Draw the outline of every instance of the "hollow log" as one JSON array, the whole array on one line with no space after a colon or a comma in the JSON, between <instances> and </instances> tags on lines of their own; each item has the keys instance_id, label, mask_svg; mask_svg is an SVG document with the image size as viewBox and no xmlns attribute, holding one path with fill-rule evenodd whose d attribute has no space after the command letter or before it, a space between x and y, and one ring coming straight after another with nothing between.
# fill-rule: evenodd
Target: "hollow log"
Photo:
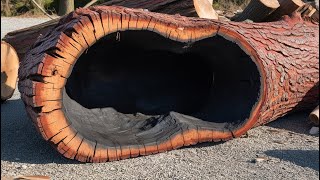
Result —
<instances>
[{"instance_id":1,"label":"hollow log","mask_svg":"<svg viewBox=\"0 0 320 180\"><path fill-rule=\"evenodd\" d=\"M301 0L278 0L280 5L280 7L278 8L267 17L263 20L266 22L275 21L279 20L285 15L289 15L291 14L299 8L303 6L305 3Z\"/></svg>"},{"instance_id":2,"label":"hollow log","mask_svg":"<svg viewBox=\"0 0 320 180\"><path fill-rule=\"evenodd\" d=\"M27 112L39 133L59 152L65 157L84 162L105 162L158 153L203 142L213 142L224 141L241 136L251 128L274 120L290 112L301 110L310 110L317 105L319 94L319 27L317 23L303 20L299 15L287 16L281 21L266 23L223 22L196 18L189 18L177 15L168 15L120 7L95 6L87 9L78 9L64 18L45 36L40 37L27 54L19 69L19 90Z\"/></svg>"},{"instance_id":3,"label":"hollow log","mask_svg":"<svg viewBox=\"0 0 320 180\"><path fill-rule=\"evenodd\" d=\"M17 54L14 49L11 45L5 42L1 41L1 102L2 102L12 97L13 94L16 87L18 76L19 61L18 58Z\"/></svg>"},{"instance_id":4,"label":"hollow log","mask_svg":"<svg viewBox=\"0 0 320 180\"><path fill-rule=\"evenodd\" d=\"M317 125L318 127L319 125L319 106L318 106L310 113L309 118L313 124Z\"/></svg>"},{"instance_id":5,"label":"hollow log","mask_svg":"<svg viewBox=\"0 0 320 180\"><path fill-rule=\"evenodd\" d=\"M248 19L253 21L254 22L261 22L268 16L277 9L280 5L278 1L279 0L251 0L242 13L231 18L232 21L241 22L239 21L244 21Z\"/></svg>"}]
</instances>

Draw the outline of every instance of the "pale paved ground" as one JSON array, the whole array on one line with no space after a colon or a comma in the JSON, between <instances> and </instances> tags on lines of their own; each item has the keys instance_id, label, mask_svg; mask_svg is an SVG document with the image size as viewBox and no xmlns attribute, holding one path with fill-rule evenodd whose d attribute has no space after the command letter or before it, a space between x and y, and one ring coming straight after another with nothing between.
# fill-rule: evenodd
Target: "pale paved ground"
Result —
<instances>
[{"instance_id":1,"label":"pale paved ground","mask_svg":"<svg viewBox=\"0 0 320 180\"><path fill-rule=\"evenodd\" d=\"M308 179L319 179L319 136L308 135L308 131L311 127L307 122L307 113L294 114L280 119L265 126L259 127L249 131L249 137L236 139L223 143L208 143L159 154L114 162L95 164L83 164L63 158L56 152L37 134L25 112L19 93L16 91L13 97L1 106L1 176L32 175L46 175L54 179L289 179L295 179L299 180ZM10 31L39 23L46 19L1 18L1 37ZM268 160L257 163L251 161L258 156L265 156Z\"/></svg>"}]
</instances>

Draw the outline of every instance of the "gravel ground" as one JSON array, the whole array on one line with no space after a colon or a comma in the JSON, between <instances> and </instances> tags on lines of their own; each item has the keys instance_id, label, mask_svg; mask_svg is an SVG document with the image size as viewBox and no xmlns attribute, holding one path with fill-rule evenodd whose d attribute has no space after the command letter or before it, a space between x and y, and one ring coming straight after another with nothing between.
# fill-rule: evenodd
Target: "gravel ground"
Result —
<instances>
[{"instance_id":1,"label":"gravel ground","mask_svg":"<svg viewBox=\"0 0 320 180\"><path fill-rule=\"evenodd\" d=\"M96 164L84 164L63 158L46 143L35 130L26 114L18 90L10 100L1 105L1 177L13 177L19 175L44 175L49 176L53 179L291 179L304 180L302 179L319 179L319 135L312 136L307 133L311 127L307 120L308 112L293 114L279 119L265 126L258 127L249 131L247 137L239 138L223 143L207 143L159 154L112 162ZM1 38L9 31L33 25L48 20L44 18L1 18ZM261 162L254 161L258 156L265 160Z\"/></svg>"}]
</instances>

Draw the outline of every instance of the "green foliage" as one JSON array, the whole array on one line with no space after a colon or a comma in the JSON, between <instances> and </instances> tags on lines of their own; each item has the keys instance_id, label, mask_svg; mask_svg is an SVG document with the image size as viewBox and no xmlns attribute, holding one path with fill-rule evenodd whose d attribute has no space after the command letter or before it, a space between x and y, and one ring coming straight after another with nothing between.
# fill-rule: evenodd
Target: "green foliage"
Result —
<instances>
[{"instance_id":1,"label":"green foliage","mask_svg":"<svg viewBox=\"0 0 320 180\"><path fill-rule=\"evenodd\" d=\"M26 13L36 14L38 12L36 8L32 3L31 0L10 0L10 5L9 3L11 14L12 15L20 15ZM52 8L52 4L58 0L42 0L42 4L44 8L44 9L49 10L49 14L50 12L50 10L55 10ZM0 13L3 14L3 12Z\"/></svg>"}]
</instances>

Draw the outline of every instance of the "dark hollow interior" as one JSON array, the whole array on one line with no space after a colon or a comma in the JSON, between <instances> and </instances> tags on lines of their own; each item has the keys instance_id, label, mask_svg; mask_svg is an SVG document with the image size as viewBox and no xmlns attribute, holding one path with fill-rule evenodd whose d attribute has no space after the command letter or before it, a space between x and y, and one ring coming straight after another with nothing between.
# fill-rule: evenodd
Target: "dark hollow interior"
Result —
<instances>
[{"instance_id":1,"label":"dark hollow interior","mask_svg":"<svg viewBox=\"0 0 320 180\"><path fill-rule=\"evenodd\" d=\"M236 129L246 121L259 98L260 86L260 77L256 64L236 44L218 36L212 37L192 43L181 43L166 38L153 32L145 31L125 31L108 35L97 42L84 53L80 57L74 67L65 87L65 92L63 96L64 108L67 118L71 122L73 127L86 138L107 145L116 144L129 145L145 143L152 143L168 137L184 129L196 128L201 129L214 129L220 131L230 131Z\"/></svg>"}]
</instances>

